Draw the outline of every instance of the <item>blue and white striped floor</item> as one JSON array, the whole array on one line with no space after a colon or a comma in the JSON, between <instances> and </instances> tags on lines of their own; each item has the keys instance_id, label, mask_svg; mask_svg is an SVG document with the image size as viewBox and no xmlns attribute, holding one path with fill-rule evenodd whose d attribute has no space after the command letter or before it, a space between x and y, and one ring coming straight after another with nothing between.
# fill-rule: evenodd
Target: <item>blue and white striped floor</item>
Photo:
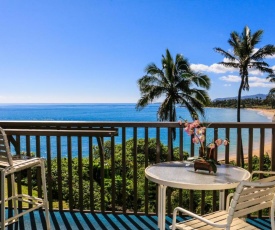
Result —
<instances>
[{"instance_id":1,"label":"blue and white striped floor","mask_svg":"<svg viewBox=\"0 0 275 230\"><path fill-rule=\"evenodd\" d=\"M89 229L102 230L110 230L114 229L119 230L150 230L157 229L157 216L141 215L135 215L131 214L127 215L121 214L84 213L80 212L63 212L56 211L50 212L51 222L51 229L62 230L75 230L80 229L85 230ZM45 229L45 219L43 211L35 211L32 213L27 214L20 218L18 222L12 225L9 225L7 229L32 230L40 230ZM258 218L246 220L251 224L258 228L266 230L271 229L270 223L270 219ZM168 230L170 225L172 221L171 217L166 216L166 229ZM178 219L179 221L184 220L179 217Z\"/></svg>"}]
</instances>

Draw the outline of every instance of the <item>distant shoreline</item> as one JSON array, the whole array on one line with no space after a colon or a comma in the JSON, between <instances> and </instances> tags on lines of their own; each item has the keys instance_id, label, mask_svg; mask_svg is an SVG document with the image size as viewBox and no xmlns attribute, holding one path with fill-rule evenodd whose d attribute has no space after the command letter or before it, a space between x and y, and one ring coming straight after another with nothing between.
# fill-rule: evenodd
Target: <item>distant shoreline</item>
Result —
<instances>
[{"instance_id":1,"label":"distant shoreline","mask_svg":"<svg viewBox=\"0 0 275 230\"><path fill-rule=\"evenodd\" d=\"M267 117L272 120L272 119L275 114L275 109L270 109L254 108L247 108L247 110L250 110L257 111L261 114Z\"/></svg>"}]
</instances>

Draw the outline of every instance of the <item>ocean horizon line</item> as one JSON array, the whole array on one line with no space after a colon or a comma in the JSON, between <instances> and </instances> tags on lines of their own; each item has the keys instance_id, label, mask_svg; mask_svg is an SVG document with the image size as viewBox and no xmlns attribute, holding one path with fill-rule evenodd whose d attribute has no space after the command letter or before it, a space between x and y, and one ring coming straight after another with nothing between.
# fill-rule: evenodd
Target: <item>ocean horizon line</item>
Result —
<instances>
[{"instance_id":1,"label":"ocean horizon line","mask_svg":"<svg viewBox=\"0 0 275 230\"><path fill-rule=\"evenodd\" d=\"M17 104L13 103L0 104L0 120L4 121L69 121L86 121L107 122L111 121L124 122L154 122L158 121L157 118L158 104L151 104L140 111L135 110L135 103L21 103ZM204 122L236 122L236 108L216 108L208 107L204 110L206 111L205 119L200 120ZM246 122L271 122L270 118L257 110L242 109L241 115ZM181 116L185 119L191 122L192 120L190 115L187 109L183 107L177 107L177 117ZM167 144L167 130L161 130L160 137L161 142L165 145ZM133 131L131 128L126 130L126 140L133 138ZM234 149L236 142L234 135L236 134L232 132L230 148ZM153 129L149 129L149 138L153 138L156 137L156 131ZM144 130L139 130L138 128L137 138L144 138ZM259 138L259 134L256 132L254 136L254 144L256 148ZM116 144L122 143L120 135L116 139ZM184 149L189 149L189 142L184 142ZM270 138L270 131L266 136L268 142ZM179 142L179 138L174 142L176 147ZM85 155L88 150L83 148ZM45 154L44 147L41 151Z\"/></svg>"},{"instance_id":2,"label":"ocean horizon line","mask_svg":"<svg viewBox=\"0 0 275 230\"><path fill-rule=\"evenodd\" d=\"M15 105L30 105L28 104L35 105L47 105L64 104L137 104L134 102L38 102L40 103L34 102L29 102L25 103L21 102L0 102L0 105L4 105L8 104ZM159 103L150 103L153 104L161 104Z\"/></svg>"}]
</instances>

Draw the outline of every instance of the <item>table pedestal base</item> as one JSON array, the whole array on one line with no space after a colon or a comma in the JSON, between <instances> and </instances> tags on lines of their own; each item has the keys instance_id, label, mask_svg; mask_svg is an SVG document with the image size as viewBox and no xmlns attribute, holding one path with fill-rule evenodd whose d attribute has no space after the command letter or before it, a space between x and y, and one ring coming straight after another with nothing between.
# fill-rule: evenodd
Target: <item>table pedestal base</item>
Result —
<instances>
[{"instance_id":1,"label":"table pedestal base","mask_svg":"<svg viewBox=\"0 0 275 230\"><path fill-rule=\"evenodd\" d=\"M161 185L159 185L158 188L158 226L160 230L165 230L165 224L166 206L166 190L167 186Z\"/></svg>"}]
</instances>

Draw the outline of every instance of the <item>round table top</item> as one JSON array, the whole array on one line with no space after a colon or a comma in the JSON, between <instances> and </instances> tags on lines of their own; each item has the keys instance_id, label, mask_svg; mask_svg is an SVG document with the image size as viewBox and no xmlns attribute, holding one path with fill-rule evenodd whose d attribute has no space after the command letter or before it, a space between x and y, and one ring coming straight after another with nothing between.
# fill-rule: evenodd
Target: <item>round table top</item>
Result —
<instances>
[{"instance_id":1,"label":"round table top","mask_svg":"<svg viewBox=\"0 0 275 230\"><path fill-rule=\"evenodd\" d=\"M223 164L224 165L217 165L217 173L209 173L208 171L198 170L195 173L194 167L194 163L186 161L174 161L170 162L165 162L156 164L149 166L145 169L145 175L149 180L161 185L177 188L195 190L222 190L236 188L241 180L249 180L251 174L246 170L242 168L235 166Z\"/></svg>"}]
</instances>

